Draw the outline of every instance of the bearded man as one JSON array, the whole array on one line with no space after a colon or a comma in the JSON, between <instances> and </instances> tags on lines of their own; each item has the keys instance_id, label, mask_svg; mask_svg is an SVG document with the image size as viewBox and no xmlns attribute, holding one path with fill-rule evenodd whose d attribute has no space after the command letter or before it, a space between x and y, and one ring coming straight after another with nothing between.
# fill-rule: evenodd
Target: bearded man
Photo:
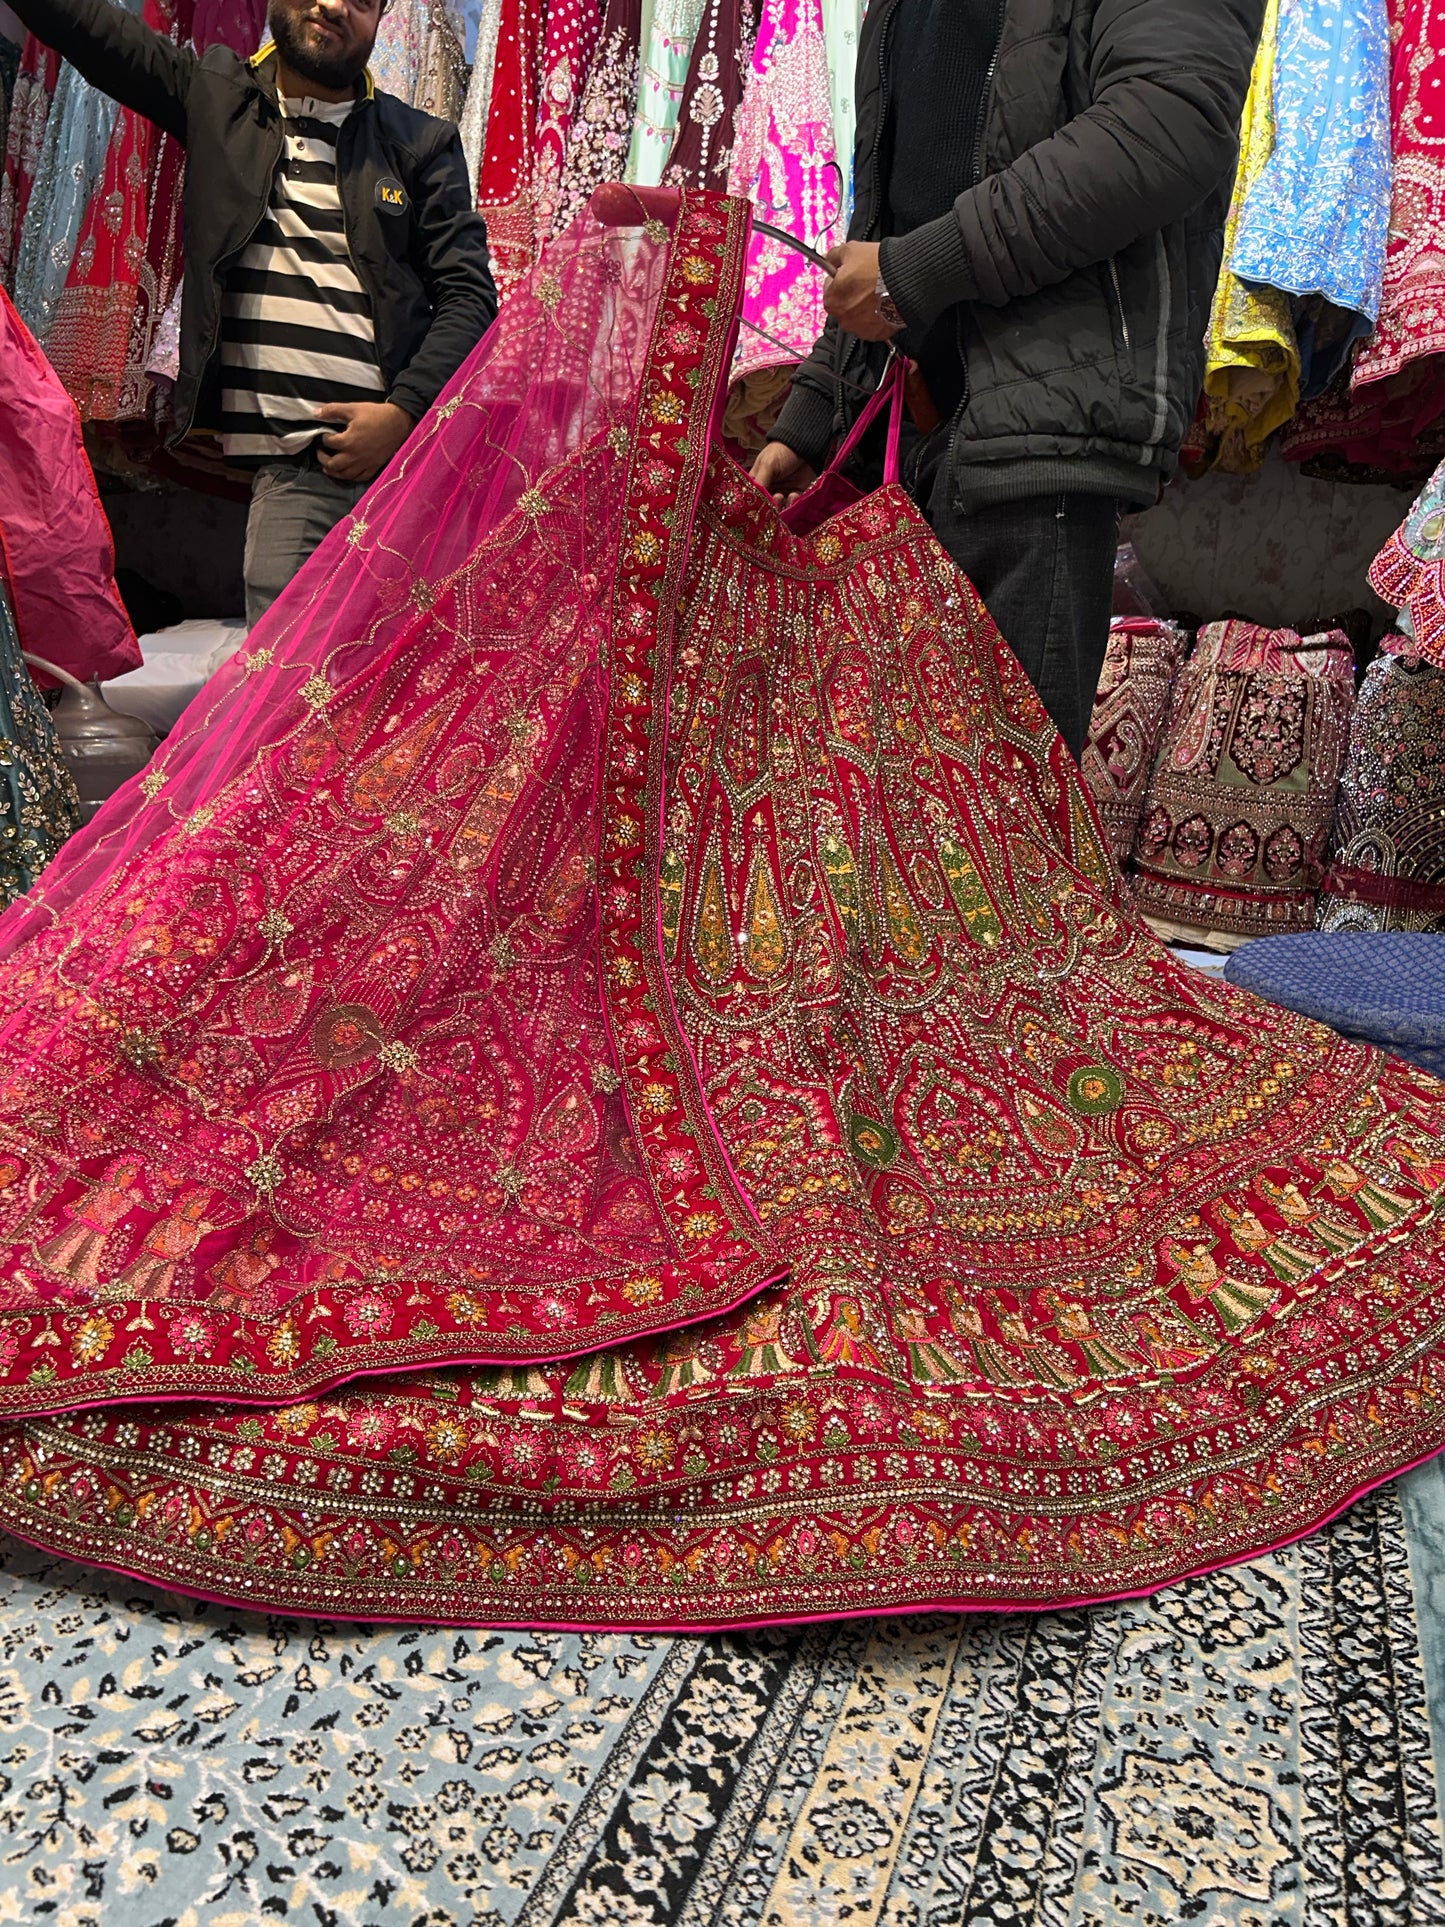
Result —
<instances>
[{"instance_id":1,"label":"bearded man","mask_svg":"<svg viewBox=\"0 0 1445 1927\"><path fill-rule=\"evenodd\" d=\"M219 430L227 461L253 470L245 559L246 614L253 626L332 527L352 509L480 339L498 310L482 221L475 212L457 128L375 88L366 69L386 0L270 0L270 41L247 62L222 45L199 54L158 34L112 0L21 0L14 10L34 34L70 61L91 84L154 122L185 145L184 271L173 443L195 429Z\"/></svg>"}]
</instances>

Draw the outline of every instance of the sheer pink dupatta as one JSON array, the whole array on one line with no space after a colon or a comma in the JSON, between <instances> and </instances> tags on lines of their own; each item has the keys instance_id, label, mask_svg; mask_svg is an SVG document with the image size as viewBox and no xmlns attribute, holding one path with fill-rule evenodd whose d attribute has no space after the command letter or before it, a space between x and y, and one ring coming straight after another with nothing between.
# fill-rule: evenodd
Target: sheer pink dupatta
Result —
<instances>
[{"instance_id":1,"label":"sheer pink dupatta","mask_svg":"<svg viewBox=\"0 0 1445 1927\"><path fill-rule=\"evenodd\" d=\"M747 210L703 197L619 192L611 226L589 211L562 237L409 445L184 718L154 765L69 845L36 892L0 922L0 1222L8 1410L135 1396L284 1397L355 1374L461 1358L502 1362L581 1351L722 1310L780 1273L712 1130L660 964L656 878L670 628L707 441L706 419L681 396L722 390L727 348L703 304L736 305Z\"/></svg>"}]
</instances>

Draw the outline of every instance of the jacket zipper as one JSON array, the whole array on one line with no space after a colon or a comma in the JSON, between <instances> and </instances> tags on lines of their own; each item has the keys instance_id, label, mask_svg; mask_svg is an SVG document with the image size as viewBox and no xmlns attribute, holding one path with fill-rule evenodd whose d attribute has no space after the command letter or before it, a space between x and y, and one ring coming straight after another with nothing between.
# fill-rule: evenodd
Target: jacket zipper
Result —
<instances>
[{"instance_id":1,"label":"jacket zipper","mask_svg":"<svg viewBox=\"0 0 1445 1927\"><path fill-rule=\"evenodd\" d=\"M873 218L871 224L872 232L875 238L881 225L881 171L880 158L883 135L886 125L889 97L888 57L893 26L900 0L893 0L881 30L879 42L879 109L869 161L872 195Z\"/></svg>"},{"instance_id":2,"label":"jacket zipper","mask_svg":"<svg viewBox=\"0 0 1445 1927\"><path fill-rule=\"evenodd\" d=\"M1116 303L1122 342L1126 354L1132 354L1132 341L1115 257L1109 257L1108 268Z\"/></svg>"},{"instance_id":3,"label":"jacket zipper","mask_svg":"<svg viewBox=\"0 0 1445 1927\"><path fill-rule=\"evenodd\" d=\"M983 176L987 127L1002 44L1008 0L996 0L994 43L981 95L975 132L971 186L977 185ZM962 417L972 397L964 335L964 317L961 311L955 328L963 378L962 396L955 413L949 439L947 459L950 479L954 470L954 454Z\"/></svg>"}]
</instances>

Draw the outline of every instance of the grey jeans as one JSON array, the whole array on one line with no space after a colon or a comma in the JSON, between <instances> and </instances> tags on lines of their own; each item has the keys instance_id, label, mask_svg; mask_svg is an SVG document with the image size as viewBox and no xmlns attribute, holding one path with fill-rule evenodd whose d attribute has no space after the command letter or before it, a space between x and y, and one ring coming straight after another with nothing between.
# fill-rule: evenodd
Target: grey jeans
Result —
<instances>
[{"instance_id":1,"label":"grey jeans","mask_svg":"<svg viewBox=\"0 0 1445 1927\"><path fill-rule=\"evenodd\" d=\"M245 610L248 626L254 627L334 526L355 507L368 485L331 480L309 457L264 464L255 474L247 522L244 559Z\"/></svg>"}]
</instances>

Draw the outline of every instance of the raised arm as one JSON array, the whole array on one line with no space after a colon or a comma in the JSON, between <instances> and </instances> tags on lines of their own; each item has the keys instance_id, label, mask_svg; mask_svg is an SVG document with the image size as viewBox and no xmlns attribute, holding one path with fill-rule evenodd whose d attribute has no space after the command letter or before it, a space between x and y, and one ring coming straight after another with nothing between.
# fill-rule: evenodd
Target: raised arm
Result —
<instances>
[{"instance_id":1,"label":"raised arm","mask_svg":"<svg viewBox=\"0 0 1445 1927\"><path fill-rule=\"evenodd\" d=\"M92 86L152 121L184 143L186 136L186 98L196 60L191 48L177 46L112 0L8 0L13 12L34 35L69 61Z\"/></svg>"}]
</instances>

